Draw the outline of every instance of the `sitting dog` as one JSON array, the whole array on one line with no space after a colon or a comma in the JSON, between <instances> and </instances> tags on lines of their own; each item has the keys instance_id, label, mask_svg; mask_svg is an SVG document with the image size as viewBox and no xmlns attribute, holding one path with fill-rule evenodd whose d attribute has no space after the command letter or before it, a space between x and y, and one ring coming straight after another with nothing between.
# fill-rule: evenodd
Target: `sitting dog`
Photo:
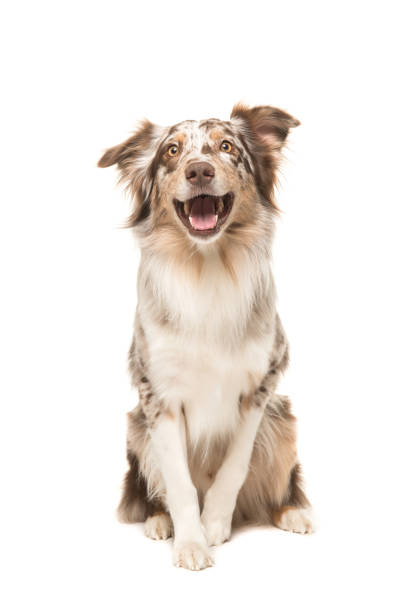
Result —
<instances>
[{"instance_id":1,"label":"sitting dog","mask_svg":"<svg viewBox=\"0 0 408 612\"><path fill-rule=\"evenodd\" d=\"M121 180L128 187L134 205L126 226L133 228L142 251L138 275L138 303L128 361L132 382L139 392L139 405L128 414L127 452L129 464L118 514L123 522L145 521L145 535L157 540L174 536L174 564L193 571L213 565L209 546L221 544L230 538L231 527L246 523L271 524L290 531L309 533L313 529L310 505L302 488L300 469L297 457L295 422L288 398L275 393L276 386L288 363L288 345L276 307L275 288L270 263L271 246L278 209L273 195L280 154L290 129L300 123L286 112L270 106L248 107L238 103L233 109L230 120L185 121L168 128L159 127L145 120L128 140L107 150L99 162L100 168L117 164Z\"/></svg>"}]
</instances>

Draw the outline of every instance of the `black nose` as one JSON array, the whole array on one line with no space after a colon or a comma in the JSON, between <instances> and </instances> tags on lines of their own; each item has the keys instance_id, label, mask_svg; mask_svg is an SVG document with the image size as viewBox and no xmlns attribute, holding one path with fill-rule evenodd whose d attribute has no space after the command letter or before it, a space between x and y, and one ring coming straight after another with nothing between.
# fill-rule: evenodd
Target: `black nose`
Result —
<instances>
[{"instance_id":1,"label":"black nose","mask_svg":"<svg viewBox=\"0 0 408 612\"><path fill-rule=\"evenodd\" d=\"M215 170L213 166L206 162L196 162L188 165L185 171L185 175L187 180L195 185L203 184L202 185L210 183L213 178L215 174Z\"/></svg>"}]
</instances>

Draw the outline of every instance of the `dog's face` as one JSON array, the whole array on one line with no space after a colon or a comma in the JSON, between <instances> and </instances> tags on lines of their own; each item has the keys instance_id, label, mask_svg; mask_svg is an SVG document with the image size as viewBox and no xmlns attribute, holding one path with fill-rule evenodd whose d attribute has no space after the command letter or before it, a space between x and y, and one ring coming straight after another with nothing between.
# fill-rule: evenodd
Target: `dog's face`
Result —
<instances>
[{"instance_id":1,"label":"dog's face","mask_svg":"<svg viewBox=\"0 0 408 612\"><path fill-rule=\"evenodd\" d=\"M247 108L237 104L233 110L230 122L214 119L199 121L185 121L169 128L162 128L145 121L138 130L125 142L108 150L99 162L99 166L104 167L117 163L121 172L121 178L129 187L134 198L134 211L129 220L129 226L141 226L144 232L153 232L160 229L178 233L195 242L212 242L220 238L223 233L244 231L265 221L265 214L273 215L276 208L273 198L273 190L280 151L290 129L300 123L282 110L270 107Z\"/></svg>"},{"instance_id":2,"label":"dog's face","mask_svg":"<svg viewBox=\"0 0 408 612\"><path fill-rule=\"evenodd\" d=\"M194 240L208 240L218 235L228 224L231 211L240 202L242 193L248 189L248 180L250 160L243 147L238 132L226 123L214 120L200 122L187 121L173 127L162 141L157 154L157 168L155 180L161 204L167 211L168 217L179 223L181 229L188 232Z\"/></svg>"}]
</instances>

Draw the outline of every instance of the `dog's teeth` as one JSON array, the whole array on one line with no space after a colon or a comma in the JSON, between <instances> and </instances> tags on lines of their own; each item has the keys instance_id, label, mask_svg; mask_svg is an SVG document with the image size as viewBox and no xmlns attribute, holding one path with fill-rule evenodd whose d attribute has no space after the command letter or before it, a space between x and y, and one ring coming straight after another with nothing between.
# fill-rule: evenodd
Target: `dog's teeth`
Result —
<instances>
[{"instance_id":1,"label":"dog's teeth","mask_svg":"<svg viewBox=\"0 0 408 612\"><path fill-rule=\"evenodd\" d=\"M193 224L193 220L192 216L189 216L189 221L192 226Z\"/></svg>"},{"instance_id":2,"label":"dog's teeth","mask_svg":"<svg viewBox=\"0 0 408 612\"><path fill-rule=\"evenodd\" d=\"M221 197L217 199L217 212L220 213L222 212L224 207L222 198Z\"/></svg>"},{"instance_id":3,"label":"dog's teeth","mask_svg":"<svg viewBox=\"0 0 408 612\"><path fill-rule=\"evenodd\" d=\"M215 217L215 221L217 224L218 220L218 214L216 214Z\"/></svg>"},{"instance_id":4,"label":"dog's teeth","mask_svg":"<svg viewBox=\"0 0 408 612\"><path fill-rule=\"evenodd\" d=\"M185 214L187 217L189 213L189 205L188 200L186 200L183 205Z\"/></svg>"}]
</instances>

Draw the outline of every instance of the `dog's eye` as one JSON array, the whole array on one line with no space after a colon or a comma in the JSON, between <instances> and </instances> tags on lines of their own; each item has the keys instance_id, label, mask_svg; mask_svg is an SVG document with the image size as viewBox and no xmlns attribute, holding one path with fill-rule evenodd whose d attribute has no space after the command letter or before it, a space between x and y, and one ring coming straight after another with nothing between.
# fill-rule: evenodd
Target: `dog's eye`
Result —
<instances>
[{"instance_id":1,"label":"dog's eye","mask_svg":"<svg viewBox=\"0 0 408 612\"><path fill-rule=\"evenodd\" d=\"M168 149L168 154L172 157L174 157L178 155L179 151L179 147L176 145L171 145Z\"/></svg>"},{"instance_id":2,"label":"dog's eye","mask_svg":"<svg viewBox=\"0 0 408 612\"><path fill-rule=\"evenodd\" d=\"M227 153L230 153L232 149L232 147L231 143L225 140L225 141L222 142L221 146L221 150Z\"/></svg>"}]
</instances>

